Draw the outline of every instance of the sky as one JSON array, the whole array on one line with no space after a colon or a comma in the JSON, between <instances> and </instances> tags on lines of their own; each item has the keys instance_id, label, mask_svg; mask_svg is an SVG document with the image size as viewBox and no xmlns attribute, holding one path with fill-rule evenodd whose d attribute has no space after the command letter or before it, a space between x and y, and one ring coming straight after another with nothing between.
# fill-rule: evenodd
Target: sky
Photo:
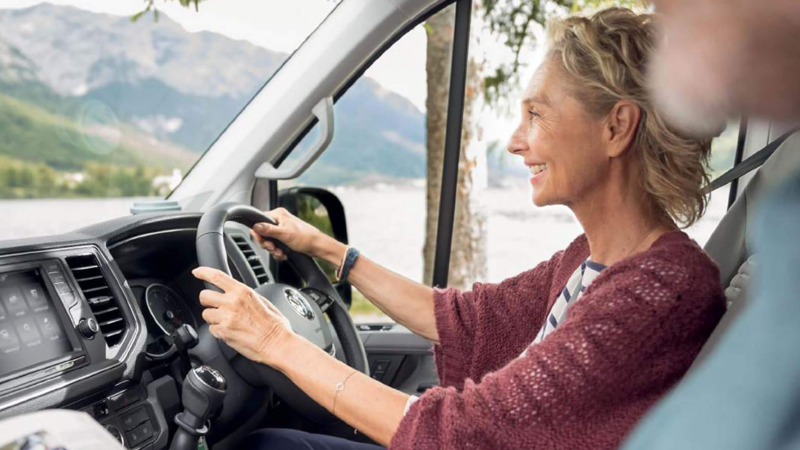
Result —
<instances>
[{"instance_id":1,"label":"sky","mask_svg":"<svg viewBox=\"0 0 800 450\"><path fill-rule=\"evenodd\" d=\"M208 0L201 3L199 12L180 6L177 1L155 0L159 11L181 24L188 32L211 31L236 39L244 40L265 48L289 53L295 50L303 41L325 18L337 4L331 0ZM426 84L425 79L425 49L426 41L424 29L420 26L410 32L394 45L365 74L376 80L385 88L395 92L410 100L420 111L425 111ZM49 0L45 3L69 5L93 12L129 16L143 10L143 0ZM0 8L22 8L44 3L40 0L0 0Z\"/></svg>"}]
</instances>

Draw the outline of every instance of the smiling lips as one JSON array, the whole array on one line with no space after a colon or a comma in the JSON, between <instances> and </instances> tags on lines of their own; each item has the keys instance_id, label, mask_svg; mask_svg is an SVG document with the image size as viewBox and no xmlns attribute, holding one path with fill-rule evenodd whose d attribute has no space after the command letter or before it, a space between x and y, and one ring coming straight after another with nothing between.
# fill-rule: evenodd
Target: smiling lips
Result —
<instances>
[{"instance_id":1,"label":"smiling lips","mask_svg":"<svg viewBox=\"0 0 800 450\"><path fill-rule=\"evenodd\" d=\"M540 178L542 173L547 170L547 165L545 164L533 164L535 165L530 165L530 172L532 176L531 178L531 182L533 182Z\"/></svg>"}]
</instances>

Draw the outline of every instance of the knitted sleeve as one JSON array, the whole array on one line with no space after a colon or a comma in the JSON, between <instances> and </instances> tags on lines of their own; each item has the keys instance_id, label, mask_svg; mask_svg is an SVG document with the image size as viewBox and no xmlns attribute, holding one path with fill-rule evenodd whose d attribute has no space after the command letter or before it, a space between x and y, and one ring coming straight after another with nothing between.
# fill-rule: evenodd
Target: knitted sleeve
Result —
<instances>
[{"instance_id":1,"label":"knitted sleeve","mask_svg":"<svg viewBox=\"0 0 800 450\"><path fill-rule=\"evenodd\" d=\"M691 256L669 260L662 258L648 258L629 263L620 263L602 272L570 311L568 319L543 341L528 351L525 357L515 359L496 372L485 375L479 384L468 379L460 391L452 387L430 389L415 402L404 417L391 442L391 450L459 448L491 449L508 448L539 448L562 449L587 448L616 448L644 411L673 385L687 369L725 310L715 271L694 263Z\"/></svg>"},{"instance_id":2,"label":"knitted sleeve","mask_svg":"<svg viewBox=\"0 0 800 450\"><path fill-rule=\"evenodd\" d=\"M485 373L498 368L525 349L525 341L518 339L519 334L534 336L545 320L549 293L553 273L561 258L563 252L558 252L548 261L543 262L532 269L498 284L475 283L471 291L462 292L456 289L435 290L435 307L436 325L441 343L433 348L440 383L445 386L455 386L460 388L466 378L480 379Z\"/></svg>"}]
</instances>

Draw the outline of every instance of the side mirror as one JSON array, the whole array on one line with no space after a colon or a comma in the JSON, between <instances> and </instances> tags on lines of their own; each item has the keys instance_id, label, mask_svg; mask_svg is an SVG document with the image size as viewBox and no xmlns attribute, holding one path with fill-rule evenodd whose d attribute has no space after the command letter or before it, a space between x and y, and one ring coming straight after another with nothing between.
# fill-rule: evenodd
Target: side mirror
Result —
<instances>
[{"instance_id":1,"label":"side mirror","mask_svg":"<svg viewBox=\"0 0 800 450\"><path fill-rule=\"evenodd\" d=\"M289 189L283 190L279 193L279 205L301 219L313 225L324 233L345 244L349 243L348 238L345 214L343 205L336 195L327 190L313 187L294 187ZM337 290L345 303L349 306L351 304L352 292L351 286L347 282L338 283L335 275L337 266L321 260L315 259L317 263L323 270Z\"/></svg>"}]
</instances>

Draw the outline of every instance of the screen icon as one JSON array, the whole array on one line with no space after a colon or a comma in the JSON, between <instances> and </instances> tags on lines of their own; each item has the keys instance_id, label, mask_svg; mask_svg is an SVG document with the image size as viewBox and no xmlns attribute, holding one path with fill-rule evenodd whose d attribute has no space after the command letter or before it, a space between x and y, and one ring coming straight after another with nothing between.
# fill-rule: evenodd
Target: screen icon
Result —
<instances>
[{"instance_id":1,"label":"screen icon","mask_svg":"<svg viewBox=\"0 0 800 450\"><path fill-rule=\"evenodd\" d=\"M28 308L23 297L21 290L17 287L10 287L12 288L0 289L0 297L9 315L14 316L20 316L24 315Z\"/></svg>"},{"instance_id":2,"label":"screen icon","mask_svg":"<svg viewBox=\"0 0 800 450\"><path fill-rule=\"evenodd\" d=\"M4 353L8 353L14 351L19 350L19 341L13 328L9 324L4 326L0 326L0 348Z\"/></svg>"},{"instance_id":3,"label":"screen icon","mask_svg":"<svg viewBox=\"0 0 800 450\"><path fill-rule=\"evenodd\" d=\"M57 319L53 313L49 312L45 312L36 316L37 322L45 338L49 340L56 340L62 338L61 328Z\"/></svg>"},{"instance_id":4,"label":"screen icon","mask_svg":"<svg viewBox=\"0 0 800 450\"><path fill-rule=\"evenodd\" d=\"M18 319L15 323L15 327L23 343L28 346L32 346L40 344L42 343L41 335L32 317L28 318Z\"/></svg>"},{"instance_id":5,"label":"screen icon","mask_svg":"<svg viewBox=\"0 0 800 450\"><path fill-rule=\"evenodd\" d=\"M31 284L23 287L23 292L31 309L38 311L48 309L47 295L39 284Z\"/></svg>"}]
</instances>

